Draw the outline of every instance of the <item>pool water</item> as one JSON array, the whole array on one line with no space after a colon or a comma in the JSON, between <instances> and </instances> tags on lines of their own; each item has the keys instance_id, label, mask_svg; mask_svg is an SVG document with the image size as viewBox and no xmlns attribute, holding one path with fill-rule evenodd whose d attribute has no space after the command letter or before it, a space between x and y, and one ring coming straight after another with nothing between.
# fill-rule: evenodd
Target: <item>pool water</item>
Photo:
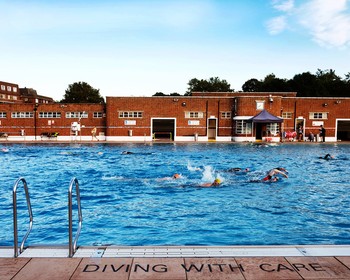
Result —
<instances>
[{"instance_id":1,"label":"pool water","mask_svg":"<svg viewBox=\"0 0 350 280\"><path fill-rule=\"evenodd\" d=\"M1 172L0 181L0 245L13 245L12 204L12 187L17 178L24 177L28 183L34 219L33 229L25 245L68 244L68 219L67 192L71 178L76 177L80 184L83 226L78 245L267 245L318 244L350 244L350 200L349 191L350 174L349 169L350 145L314 143L308 144L277 144L265 145L229 143L187 144L164 143L154 144L2 144L9 151L0 153ZM18 187L19 240L27 230L28 217L23 188ZM270 169L279 166L286 167L289 177L274 183L264 183L260 181ZM223 182L218 188L204 188L199 185L212 181L218 177ZM249 172L225 172L233 167L250 168ZM318 158L328 153L335 155L335 160L324 160ZM181 178L176 180L170 178L175 173L181 174ZM127 150L134 154L121 154Z\"/></svg>"}]
</instances>

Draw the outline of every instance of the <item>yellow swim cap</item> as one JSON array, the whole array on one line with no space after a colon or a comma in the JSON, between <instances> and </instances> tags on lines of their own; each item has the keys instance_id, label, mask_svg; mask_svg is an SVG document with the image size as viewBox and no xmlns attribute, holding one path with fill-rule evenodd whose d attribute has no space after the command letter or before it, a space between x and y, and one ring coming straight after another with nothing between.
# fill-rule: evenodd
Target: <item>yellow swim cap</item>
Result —
<instances>
[{"instance_id":1,"label":"yellow swim cap","mask_svg":"<svg viewBox=\"0 0 350 280\"><path fill-rule=\"evenodd\" d=\"M221 182L221 180L217 178L216 178L214 182L220 184Z\"/></svg>"}]
</instances>

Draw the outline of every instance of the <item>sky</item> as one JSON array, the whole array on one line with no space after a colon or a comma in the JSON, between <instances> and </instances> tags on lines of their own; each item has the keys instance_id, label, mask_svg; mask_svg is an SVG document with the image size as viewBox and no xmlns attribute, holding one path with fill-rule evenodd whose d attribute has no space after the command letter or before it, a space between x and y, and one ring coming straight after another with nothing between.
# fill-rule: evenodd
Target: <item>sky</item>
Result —
<instances>
[{"instance_id":1,"label":"sky","mask_svg":"<svg viewBox=\"0 0 350 280\"><path fill-rule=\"evenodd\" d=\"M70 84L82 81L99 90L102 96L151 96L157 92L184 94L188 88L188 83L192 78L203 79L217 77L228 82L234 90L239 91L245 82L253 78L262 80L270 73L281 79L292 79L294 75L309 72L315 75L318 69L325 70L331 69L343 79L350 71L350 0L76 0L0 0L0 81L15 83L21 87L34 88L39 94L51 97L58 101L62 99Z\"/></svg>"}]
</instances>

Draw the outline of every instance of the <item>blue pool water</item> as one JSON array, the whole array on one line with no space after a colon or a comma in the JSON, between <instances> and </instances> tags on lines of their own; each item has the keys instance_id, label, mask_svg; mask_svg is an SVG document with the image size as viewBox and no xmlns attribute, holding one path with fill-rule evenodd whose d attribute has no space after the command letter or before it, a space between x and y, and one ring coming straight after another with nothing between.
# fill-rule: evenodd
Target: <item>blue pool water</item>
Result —
<instances>
[{"instance_id":1,"label":"blue pool water","mask_svg":"<svg viewBox=\"0 0 350 280\"><path fill-rule=\"evenodd\" d=\"M350 145L338 144L279 144L268 146L248 144L222 144L218 143L190 144L152 144L13 144L1 145L9 150L0 154L1 171L0 182L0 245L13 245L12 208L12 188L16 179L22 176L28 181L34 219L33 229L25 245L68 244L67 191L71 177L77 177L80 184L83 218L83 226L78 245L241 245L314 244L350 244L350 200L349 191L350 174L349 169ZM283 165L289 172L289 179L285 178L276 183L257 182L268 170ZM26 232L28 216L22 186L18 191L20 238ZM200 184L212 181L217 175L223 182L219 188L201 188ZM234 167L251 168L249 173L230 173L224 171ZM337 159L328 161L317 158L330 152ZM169 179L175 172L180 173L183 178L176 180ZM125 149L135 154L122 155Z\"/></svg>"}]
</instances>

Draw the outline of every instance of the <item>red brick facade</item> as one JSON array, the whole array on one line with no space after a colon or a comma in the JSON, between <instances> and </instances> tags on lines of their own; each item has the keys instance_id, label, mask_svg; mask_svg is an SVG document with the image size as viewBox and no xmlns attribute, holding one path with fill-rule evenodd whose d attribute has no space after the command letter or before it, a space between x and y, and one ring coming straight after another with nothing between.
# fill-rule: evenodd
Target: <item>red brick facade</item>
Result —
<instances>
[{"instance_id":1,"label":"red brick facade","mask_svg":"<svg viewBox=\"0 0 350 280\"><path fill-rule=\"evenodd\" d=\"M91 131L93 127L97 127L97 136L100 140L115 141L155 141L164 139L178 141L253 141L257 140L268 141L279 141L284 132L292 131L300 126L302 133L302 140L306 140L310 132L318 135L321 123L326 129L326 141L350 141L350 98L298 98L295 93L195 93L191 96L141 97L107 97L106 104L62 104L58 103L46 104L0 104L0 132L8 135L8 139L33 141L42 139L41 135L50 135L57 132L55 139L64 141L77 140L88 141L92 140ZM259 114L263 109L275 116L283 118L283 123L252 123L249 119ZM77 131L72 130L74 123L79 123L81 129Z\"/></svg>"}]
</instances>

